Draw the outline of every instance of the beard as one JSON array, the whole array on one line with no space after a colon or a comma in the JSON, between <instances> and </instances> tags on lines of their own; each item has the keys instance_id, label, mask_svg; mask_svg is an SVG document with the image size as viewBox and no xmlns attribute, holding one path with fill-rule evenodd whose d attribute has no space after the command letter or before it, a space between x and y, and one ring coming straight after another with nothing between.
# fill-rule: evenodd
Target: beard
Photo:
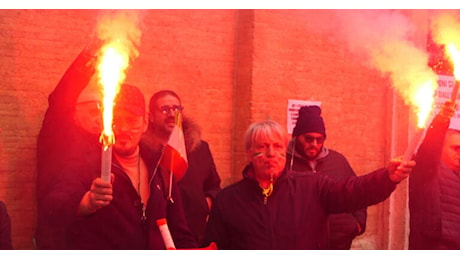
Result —
<instances>
[{"instance_id":1,"label":"beard","mask_svg":"<svg viewBox=\"0 0 460 260\"><path fill-rule=\"evenodd\" d=\"M133 155L136 151L137 146L133 147L125 146L116 146L114 150L119 156L124 157L128 157Z\"/></svg>"},{"instance_id":2,"label":"beard","mask_svg":"<svg viewBox=\"0 0 460 260\"><path fill-rule=\"evenodd\" d=\"M114 150L118 155L123 156L129 156L135 153L136 151L138 142L136 141L132 135L124 134L120 134L116 136L116 141L114 145Z\"/></svg>"},{"instance_id":3,"label":"beard","mask_svg":"<svg viewBox=\"0 0 460 260\"><path fill-rule=\"evenodd\" d=\"M321 150L313 146L309 146L303 150L303 156L309 160L314 160L318 155L320 151Z\"/></svg>"},{"instance_id":4,"label":"beard","mask_svg":"<svg viewBox=\"0 0 460 260\"><path fill-rule=\"evenodd\" d=\"M175 125L175 121L174 117L169 117L159 121L150 121L148 127L150 132L159 136L160 138L165 139L169 138L169 137L172 132Z\"/></svg>"}]
</instances>

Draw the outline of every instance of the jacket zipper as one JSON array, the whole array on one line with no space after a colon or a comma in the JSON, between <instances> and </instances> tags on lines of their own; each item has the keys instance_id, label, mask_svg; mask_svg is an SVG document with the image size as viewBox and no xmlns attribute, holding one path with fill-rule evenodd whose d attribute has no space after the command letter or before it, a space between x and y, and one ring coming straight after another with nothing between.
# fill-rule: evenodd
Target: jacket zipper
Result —
<instances>
[{"instance_id":1,"label":"jacket zipper","mask_svg":"<svg viewBox=\"0 0 460 260\"><path fill-rule=\"evenodd\" d=\"M141 220L145 226L147 221L146 213L146 209L148 202L150 198L150 195L149 198L142 206L142 213ZM149 188L149 194L151 194L151 185L153 181L154 177L156 174L156 169L157 169L156 167L150 179L149 180L148 186Z\"/></svg>"},{"instance_id":2,"label":"jacket zipper","mask_svg":"<svg viewBox=\"0 0 460 260\"><path fill-rule=\"evenodd\" d=\"M143 225L146 226L146 219L147 221L146 212L146 206L147 202L146 201L144 205L144 203L140 203L142 204L142 212L141 217L140 219ZM112 166L119 169L122 172L129 178L125 172L123 168L114 163L112 163ZM149 181L149 189L151 185L151 184L156 173L156 171L155 170L153 174ZM137 195L140 197L140 194Z\"/></svg>"}]
</instances>

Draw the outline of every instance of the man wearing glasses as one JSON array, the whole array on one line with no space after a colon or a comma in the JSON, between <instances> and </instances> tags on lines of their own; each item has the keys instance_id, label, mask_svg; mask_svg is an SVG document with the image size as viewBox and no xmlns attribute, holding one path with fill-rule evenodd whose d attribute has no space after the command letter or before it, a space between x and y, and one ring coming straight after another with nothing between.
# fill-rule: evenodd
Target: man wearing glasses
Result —
<instances>
[{"instance_id":1,"label":"man wearing glasses","mask_svg":"<svg viewBox=\"0 0 460 260\"><path fill-rule=\"evenodd\" d=\"M190 118L183 115L183 107L179 97L173 90L160 90L152 95L149 104L149 124L147 132L143 135L143 143L157 151L162 151L167 143L176 125L175 119L180 118L184 135L186 154L188 162L188 167L183 176L175 176L181 193L185 214L188 224L196 239L199 245L206 246L202 242L210 209L217 192L221 190L221 180L218 174L208 142L201 139L201 132L199 126ZM175 117L180 113L181 117Z\"/></svg>"},{"instance_id":2,"label":"man wearing glasses","mask_svg":"<svg viewBox=\"0 0 460 260\"><path fill-rule=\"evenodd\" d=\"M94 38L78 55L67 69L57 85L48 98L48 105L37 140L37 151L36 155L37 163L37 227L35 241L37 249L65 249L65 242L63 230L56 228L56 224L50 221L50 211L46 210L44 200L52 188L63 167L67 165L69 161L75 161L78 156L87 154L95 151L101 153L99 138L102 128L102 121L100 107L102 96L98 89L96 80L94 76L97 59L97 52L101 43Z\"/></svg>"},{"instance_id":3,"label":"man wearing glasses","mask_svg":"<svg viewBox=\"0 0 460 260\"><path fill-rule=\"evenodd\" d=\"M299 113L295 127L293 131L293 137L289 143L287 153L287 166L289 170L305 172L306 171L322 174L337 178L340 178L345 176L356 175L346 158L340 153L334 150L327 148L324 144L326 137L326 132L324 122L321 116L321 108L318 106L305 106L300 108ZM329 241L329 249L342 250L350 250L353 239L365 231L367 214L366 207L351 213L330 214L328 218Z\"/></svg>"},{"instance_id":4,"label":"man wearing glasses","mask_svg":"<svg viewBox=\"0 0 460 260\"><path fill-rule=\"evenodd\" d=\"M79 156L78 160L70 161L62 168L51 189L44 200L44 210L48 212L49 221L65 232L65 243L62 249L83 250L133 250L166 249L166 244L163 239L162 232L157 225L157 220L165 218L177 248L196 248L197 244L188 227L185 219L178 189L175 181L170 184L175 203L171 205L165 195L166 185L164 173L156 165L158 155L139 143L148 125L144 96L140 89L132 85L122 84L114 102L113 113L113 130L115 141L113 145L110 182L101 179L101 149Z\"/></svg>"}]
</instances>

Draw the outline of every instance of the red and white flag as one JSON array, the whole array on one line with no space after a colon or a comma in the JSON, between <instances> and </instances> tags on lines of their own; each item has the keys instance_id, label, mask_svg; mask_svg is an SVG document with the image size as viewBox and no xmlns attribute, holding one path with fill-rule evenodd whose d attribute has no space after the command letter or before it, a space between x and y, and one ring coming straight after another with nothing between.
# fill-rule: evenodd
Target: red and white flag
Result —
<instances>
[{"instance_id":1,"label":"red and white flag","mask_svg":"<svg viewBox=\"0 0 460 260\"><path fill-rule=\"evenodd\" d=\"M181 112L176 112L175 119L175 126L164 149L162 159L161 157L160 165L168 169L172 173L173 173L177 181L181 179L185 173L188 167L188 162L186 152L184 136L182 128Z\"/></svg>"}]
</instances>

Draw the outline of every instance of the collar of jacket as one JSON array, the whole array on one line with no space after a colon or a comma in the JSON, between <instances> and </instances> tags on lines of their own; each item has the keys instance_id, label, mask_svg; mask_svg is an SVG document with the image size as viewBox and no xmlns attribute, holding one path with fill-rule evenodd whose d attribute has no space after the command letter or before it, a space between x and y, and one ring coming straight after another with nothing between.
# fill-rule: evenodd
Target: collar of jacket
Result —
<instances>
[{"instance_id":1,"label":"collar of jacket","mask_svg":"<svg viewBox=\"0 0 460 260\"><path fill-rule=\"evenodd\" d=\"M251 163L248 163L244 168L242 174L244 179L247 179L252 180L256 183L258 183L256 179L248 173L250 173L250 171L253 171L253 167ZM287 171L286 166L278 178L274 181L274 185L280 180L284 178L287 174Z\"/></svg>"},{"instance_id":2,"label":"collar of jacket","mask_svg":"<svg viewBox=\"0 0 460 260\"><path fill-rule=\"evenodd\" d=\"M198 148L201 143L201 129L197 123L193 120L187 116L183 115L182 128L184 135L185 144L187 153L192 153ZM142 142L150 146L155 150L162 150L163 145L163 141L158 136L162 135L157 132L161 131L149 122L148 130L143 134L142 138Z\"/></svg>"}]
</instances>

